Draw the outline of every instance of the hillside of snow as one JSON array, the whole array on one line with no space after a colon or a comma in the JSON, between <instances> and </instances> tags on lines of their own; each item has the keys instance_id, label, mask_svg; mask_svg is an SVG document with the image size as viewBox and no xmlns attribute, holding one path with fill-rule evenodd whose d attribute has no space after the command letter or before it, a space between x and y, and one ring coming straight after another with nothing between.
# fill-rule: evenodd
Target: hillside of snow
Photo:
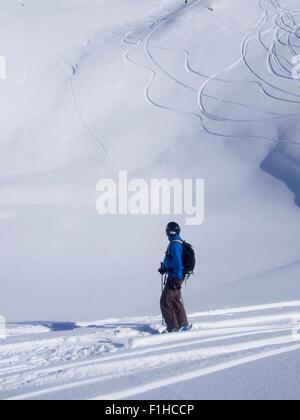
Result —
<instances>
[{"instance_id":1,"label":"hillside of snow","mask_svg":"<svg viewBox=\"0 0 300 420\"><path fill-rule=\"evenodd\" d=\"M300 345L295 320L299 318L300 301L290 301L273 304L230 308L225 310L202 312L189 315L194 327L189 333L157 335L160 324L160 317L147 317L105 320L88 323L29 323L9 325L7 341L0 347L0 398L10 400L92 400L171 400L216 399L235 400L255 399L259 400L272 399L286 400L291 399L300 399L299 382Z\"/></svg>"},{"instance_id":2,"label":"hillside of snow","mask_svg":"<svg viewBox=\"0 0 300 420\"><path fill-rule=\"evenodd\" d=\"M300 288L300 118L300 8L298 0L244 0L241 8L241 0L190 0L186 6L182 0L2 0L0 6L0 106L1 117L0 156L0 189L1 271L0 313L8 320L8 337L0 346L0 397L57 398L64 392L65 398L269 398L299 398L297 376L300 346L294 334L299 312ZM96 210L98 179L117 179L121 170L128 171L130 178L205 179L205 222L199 226L185 226L185 215L175 218L182 226L182 236L195 246L198 269L184 290L184 300L195 328L186 335L158 337L160 280L157 270L166 248L165 226L175 216L100 216ZM239 377L248 377L247 385L240 383ZM263 376L258 389L253 385Z\"/></svg>"},{"instance_id":3,"label":"hillside of snow","mask_svg":"<svg viewBox=\"0 0 300 420\"><path fill-rule=\"evenodd\" d=\"M155 272L165 250L164 228L171 216L99 216L96 211L96 185L100 178L117 179L119 170L127 170L131 178L201 178L205 180L205 223L196 227L183 227L183 236L195 246L198 258L197 272L185 293L190 311L229 305L262 303L298 298L300 228L299 195L299 84L292 76L292 57L300 51L298 25L300 18L296 0L247 0L247 7L240 8L240 0L193 0L186 7L181 0L124 0L50 1L31 0L19 1L3 0L1 4L1 54L7 58L7 79L0 81L0 108L2 117L0 147L0 168L1 190L0 201L2 293L0 299L1 313L11 320L54 319L58 320L95 319L99 317L156 314L161 281ZM184 218L176 217L184 225Z\"/></svg>"}]
</instances>

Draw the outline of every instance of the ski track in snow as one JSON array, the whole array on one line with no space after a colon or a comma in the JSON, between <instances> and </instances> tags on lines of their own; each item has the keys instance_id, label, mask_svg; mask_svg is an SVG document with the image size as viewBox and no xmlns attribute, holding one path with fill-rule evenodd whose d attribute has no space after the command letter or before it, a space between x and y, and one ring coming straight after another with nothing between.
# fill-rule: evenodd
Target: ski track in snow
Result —
<instances>
[{"instance_id":1,"label":"ski track in snow","mask_svg":"<svg viewBox=\"0 0 300 420\"><path fill-rule=\"evenodd\" d=\"M159 317L115 320L104 320L91 323L62 324L60 329L55 329L54 323L35 323L8 325L8 339L0 343L0 398L8 399L60 398L61 391L90 399L117 399L130 398L144 393L283 354L300 350L300 343L297 329L300 316L300 301L295 301L203 312L190 315L194 330L184 334L158 335ZM256 135L248 135L244 138L225 131L227 121L239 124L264 122L299 115L300 94L278 85L278 80L291 81L290 58L298 54L300 50L297 18L300 11L283 8L278 0L257 0L263 12L261 18L245 35L241 44L241 57L235 62L213 75L206 75L192 68L190 61L192 52L187 49L171 48L157 44L154 40L155 34L169 21L201 5L202 0L192 0L187 7L176 4L171 10L168 1L158 2L141 24L133 26L119 41L126 46L123 60L151 74L144 90L145 99L151 106L164 111L173 112L199 120L201 131L214 137L231 140L259 140L277 144L279 140ZM192 112L169 107L151 96L151 89L161 75L195 95L198 111ZM288 107L285 114L258 108L252 103L237 102L230 97L238 85L257 87L257 93ZM191 75L199 77L199 83L196 87L168 71L151 50L160 51L167 50L184 56L184 66L187 77ZM105 145L90 128L81 114L73 83L77 67L56 57L56 62L66 75L70 83L73 103L81 123L106 154ZM217 113L216 108L220 103L240 107L263 115L259 118L236 119ZM265 59L262 68L255 68L250 56L259 46L265 52ZM209 91L217 82L227 87L220 98ZM18 83L25 81L28 73L28 53L18 25L20 40L27 55L27 64L23 78ZM243 74L239 81L231 78L232 71L241 67ZM23 19L22 26L26 25L43 38L48 38ZM136 51L143 53L144 60L137 60L132 57ZM285 143L300 145L296 140L285 139ZM16 20L19 25L19 13L16 7ZM206 105L208 100L215 101L213 105Z\"/></svg>"},{"instance_id":2,"label":"ski track in snow","mask_svg":"<svg viewBox=\"0 0 300 420\"><path fill-rule=\"evenodd\" d=\"M202 0L195 0L187 6L180 6L173 11L169 11L161 17L153 21L149 27L136 29L127 33L121 42L131 45L124 55L126 61L150 72L151 76L145 88L145 99L152 105L165 111L173 112L190 117L195 118L200 122L201 130L208 134L228 140L237 140L241 141L258 140L278 144L280 140L259 135L248 134L244 136L215 131L215 128L209 128L206 119L210 122L220 122L221 126L227 122L251 123L269 121L289 117L295 117L299 115L299 110L285 114L259 110L260 112L275 115L267 118L237 120L233 118L220 118L211 113L215 106L207 110L204 104L204 98L216 99L216 106L220 103L226 103L254 110L258 109L252 104L242 104L226 99L233 91L236 84L253 84L267 98L281 102L299 105L300 95L281 88L270 82L255 71L247 59L248 50L251 42L258 39L259 43L267 50L267 61L270 62L270 57L280 63L280 55L276 53L275 47L279 29L283 29L283 34L279 35L279 39L285 35L287 30L286 26L282 28L279 24L278 19L282 22L283 16L291 17L299 12L282 8L276 0L258 0L258 4L263 11L263 15L255 25L247 33L242 41L241 48L241 57L234 63L211 76L207 76L192 70L188 63L190 51L151 45L151 41L156 31L168 21L200 4ZM159 72L183 88L197 93L198 103L200 113L184 111L164 105L152 99L150 92L152 85L159 77ZM182 51L185 55L185 66L186 72L196 74L207 79L198 90L179 80L164 69L162 65L151 54L151 48L164 49L175 52ZM215 81L234 85L218 98L204 91ZM223 74L229 73L242 64L248 72L240 81L222 79ZM136 61L130 57L131 53L141 46L143 46L146 59L151 63L151 67L144 62ZM268 49L262 41L262 37L273 32L273 41ZM297 99L291 99L277 96L267 90L272 89L286 95ZM286 138L284 143L299 146L298 140ZM265 29L274 16L278 17L270 28ZM272 76L282 77L271 66ZM295 82L291 75L291 68L286 78ZM254 76L254 80L247 80L249 74ZM290 49L291 45L290 38L286 46ZM269 12L270 7L273 12ZM297 27L295 20L294 26ZM283 67L285 71L289 70ZM296 55L295 51L292 56Z\"/></svg>"},{"instance_id":3,"label":"ski track in snow","mask_svg":"<svg viewBox=\"0 0 300 420\"><path fill-rule=\"evenodd\" d=\"M300 301L295 301L203 312L191 315L190 319L193 324L193 330L187 333L160 335L155 333L159 328L159 317L152 317L101 321L90 323L76 323L71 331L50 332L52 323L33 323L8 325L8 338L2 342L0 349L0 398L5 399L55 399L61 397L60 392L66 393L66 398L79 395L84 399L119 399L130 398L143 393L229 369L279 355L300 350L297 322L300 318ZM168 373L171 367L173 374Z\"/></svg>"},{"instance_id":4,"label":"ski track in snow","mask_svg":"<svg viewBox=\"0 0 300 420\"><path fill-rule=\"evenodd\" d=\"M282 64L281 58L291 65L291 58L299 54L300 47L292 42L291 36L298 38L296 16L300 13L300 9L294 11L283 8L278 0L256 0L263 12L261 18L245 35L241 44L241 56L238 60L214 75L205 75L193 69L188 62L192 51L153 45L152 40L156 32L169 21L197 7L206 8L200 4L204 0L192 0L188 5L184 5L180 2L171 5L167 0L163 0L152 4L156 7L150 10L148 14L140 24L135 26L121 38L121 43L131 46L124 54L124 60L141 68L150 73L150 78L145 87L145 99L151 105L164 111L173 112L187 117L196 119L200 124L201 131L212 136L230 141L250 141L254 140L277 144L281 140L267 137L260 133L243 135L225 132L227 122L233 122L245 125L290 117L297 117L300 113L298 107L292 112L285 113L259 109L252 103L243 104L229 98L238 85L252 85L257 87L257 91L267 98L283 103L300 105L300 94L286 90L276 85L276 79L286 79L295 82L291 75L292 68L288 68ZM164 105L151 97L151 88L161 74L179 86L194 93L197 99L199 112L184 111ZM168 72L158 60L151 54L151 49L166 50L183 53L185 57L184 65L187 74L199 75L201 88L187 84ZM87 122L80 109L73 80L76 76L76 66L66 63L62 63L58 57L54 57L55 61L64 72L69 80L72 99L76 113L83 127L101 148L106 156L109 152L104 143L94 131ZM268 81L266 74L261 75L252 65L247 58L251 44L256 41L266 52L266 63L262 66L277 78ZM239 119L219 116L213 112L219 104L231 105L261 113L262 117ZM225 76L241 65L247 70L240 80L231 79L227 80ZM230 87L216 96L206 91L216 82ZM19 15L16 2L14 4L17 24L20 40L27 55L27 66L26 75L28 72L28 52L20 30ZM139 61L134 60L130 55L140 47L144 50L145 60ZM56 43L35 28L24 19L22 24L27 25L31 30L51 43ZM285 143L299 146L299 140L290 138L284 138ZM268 46L262 39L271 33L272 41ZM205 104L205 99L214 101L213 105L208 107ZM290 53L289 61L283 56L287 49ZM285 49L281 54L277 52L278 44ZM285 17L289 19L291 26L284 21ZM280 67L281 73L275 69L275 64ZM288 34L286 42L281 41ZM111 34L116 33L112 29Z\"/></svg>"},{"instance_id":5,"label":"ski track in snow","mask_svg":"<svg viewBox=\"0 0 300 420\"><path fill-rule=\"evenodd\" d=\"M81 124L90 137L94 139L96 143L100 148L105 155L108 155L109 152L104 143L94 131L92 130L82 114L76 95L76 91L74 85L74 78L76 75L76 66L67 62L62 62L58 56L54 56L53 60L66 76L69 83L70 87L71 96L75 111L78 118ZM24 75L22 79L12 82L17 85L22 83L26 81L29 71L29 58L28 49L22 33L20 28L21 24L20 22L21 16L19 9L23 6L16 1L18 0L11 0L14 4L16 25L19 36L19 38L25 52L27 61L26 62L26 70ZM27 27L39 36L48 42L48 43L55 44L56 42L48 36L44 34L30 24L23 17L22 21L23 25L27 25Z\"/></svg>"}]
</instances>

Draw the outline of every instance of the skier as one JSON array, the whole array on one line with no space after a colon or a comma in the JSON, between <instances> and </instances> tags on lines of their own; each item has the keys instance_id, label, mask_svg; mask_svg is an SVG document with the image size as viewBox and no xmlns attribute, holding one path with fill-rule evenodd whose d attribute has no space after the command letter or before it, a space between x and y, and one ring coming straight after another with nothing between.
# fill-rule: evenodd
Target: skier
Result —
<instances>
[{"instance_id":1,"label":"skier","mask_svg":"<svg viewBox=\"0 0 300 420\"><path fill-rule=\"evenodd\" d=\"M159 271L161 275L167 275L165 287L162 293L160 305L163 317L167 326L167 332L187 331L189 329L189 325L185 309L182 300L181 290L184 279L183 252L183 242L180 236L181 229L177 223L171 221L166 228L166 232L170 242L165 259L160 268Z\"/></svg>"}]
</instances>

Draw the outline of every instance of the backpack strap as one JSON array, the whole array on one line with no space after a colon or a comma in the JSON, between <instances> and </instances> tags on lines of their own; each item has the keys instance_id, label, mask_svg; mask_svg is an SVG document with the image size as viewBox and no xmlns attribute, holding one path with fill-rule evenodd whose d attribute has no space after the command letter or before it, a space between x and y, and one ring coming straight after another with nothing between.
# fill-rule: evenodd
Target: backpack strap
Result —
<instances>
[{"instance_id":1,"label":"backpack strap","mask_svg":"<svg viewBox=\"0 0 300 420\"><path fill-rule=\"evenodd\" d=\"M183 245L184 241L178 240L174 240L172 241L171 241L168 247L167 251L167 255L171 256L170 255L170 247L172 244L173 243L178 243L182 245Z\"/></svg>"}]
</instances>

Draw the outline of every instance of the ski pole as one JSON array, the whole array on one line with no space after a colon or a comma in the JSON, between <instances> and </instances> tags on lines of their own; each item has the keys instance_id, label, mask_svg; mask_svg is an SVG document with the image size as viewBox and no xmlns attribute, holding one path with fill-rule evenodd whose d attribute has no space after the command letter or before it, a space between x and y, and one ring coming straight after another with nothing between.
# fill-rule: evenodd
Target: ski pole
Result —
<instances>
[{"instance_id":1,"label":"ski pole","mask_svg":"<svg viewBox=\"0 0 300 420\"><path fill-rule=\"evenodd\" d=\"M161 275L161 293L163 293L163 292L164 284L163 286L164 281L164 277L165 276ZM164 326L164 318L162 314L162 326Z\"/></svg>"},{"instance_id":2,"label":"ski pole","mask_svg":"<svg viewBox=\"0 0 300 420\"><path fill-rule=\"evenodd\" d=\"M161 274L161 292L163 295L165 283L164 277L164 274ZM162 315L162 326L165 326L164 318ZM161 269L162 271L164 266L162 262L161 264Z\"/></svg>"}]
</instances>

